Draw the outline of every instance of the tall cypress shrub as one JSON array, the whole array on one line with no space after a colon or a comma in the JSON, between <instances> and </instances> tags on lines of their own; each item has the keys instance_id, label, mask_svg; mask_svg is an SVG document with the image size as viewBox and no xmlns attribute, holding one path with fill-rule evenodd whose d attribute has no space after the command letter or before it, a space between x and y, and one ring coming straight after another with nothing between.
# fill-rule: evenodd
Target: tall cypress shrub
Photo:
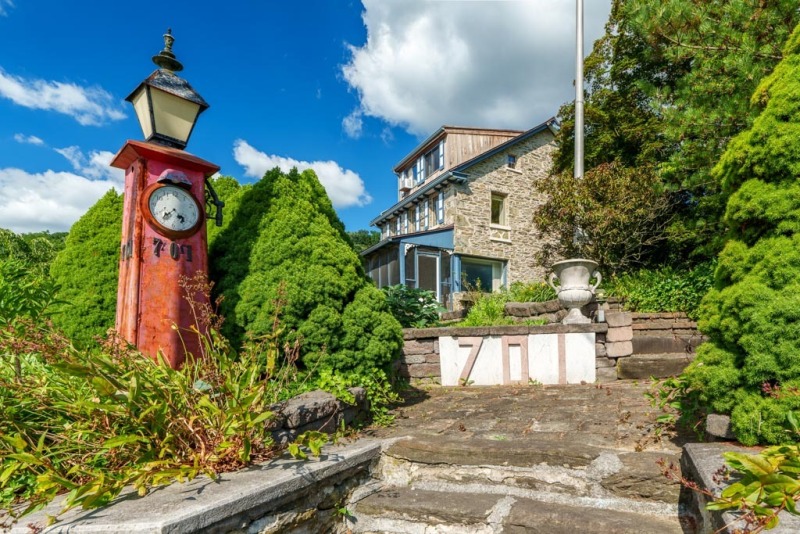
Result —
<instances>
[{"instance_id":1,"label":"tall cypress shrub","mask_svg":"<svg viewBox=\"0 0 800 534\"><path fill-rule=\"evenodd\" d=\"M800 32L798 26L785 46L783 58L772 73L760 83L750 102L762 110L750 129L733 139L713 172L730 195L724 219L731 236L719 258L715 286L706 296L701 306L699 326L711 339L699 348L697 358L685 373L693 400L713 411L731 414L733 432L745 444L786 442L792 439L785 429L787 413L800 408Z\"/></svg>"},{"instance_id":2,"label":"tall cypress shrub","mask_svg":"<svg viewBox=\"0 0 800 534\"><path fill-rule=\"evenodd\" d=\"M301 340L302 360L309 367L318 364L340 370L367 370L386 366L402 347L402 333L399 325L389 312L383 295L366 276L324 189L312 171L282 173L279 169L273 169L243 194L231 224L215 241L224 247L223 254L213 262L219 292L224 295L222 311L228 325L226 332L235 344L241 342L245 333L257 337L272 332L275 314L279 312L285 341Z\"/></svg>"},{"instance_id":3,"label":"tall cypress shrub","mask_svg":"<svg viewBox=\"0 0 800 534\"><path fill-rule=\"evenodd\" d=\"M114 190L110 190L73 225L67 237L65 247L56 257L51 267L51 275L59 286L58 299L63 302L57 306L53 319L78 347L86 347L92 344L95 336L102 336L110 328L114 328L115 320L123 197Z\"/></svg>"}]
</instances>

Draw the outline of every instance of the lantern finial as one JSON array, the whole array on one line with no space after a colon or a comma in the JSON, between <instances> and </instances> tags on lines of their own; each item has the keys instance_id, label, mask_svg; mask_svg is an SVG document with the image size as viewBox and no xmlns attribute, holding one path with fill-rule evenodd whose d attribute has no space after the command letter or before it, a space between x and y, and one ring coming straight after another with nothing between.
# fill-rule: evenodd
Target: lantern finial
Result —
<instances>
[{"instance_id":1,"label":"lantern finial","mask_svg":"<svg viewBox=\"0 0 800 534\"><path fill-rule=\"evenodd\" d=\"M177 60L175 55L172 51L172 46L175 40L171 33L171 28L163 35L165 48L157 55L152 57L152 61L160 68L173 72L178 72L184 69L180 61Z\"/></svg>"}]
</instances>

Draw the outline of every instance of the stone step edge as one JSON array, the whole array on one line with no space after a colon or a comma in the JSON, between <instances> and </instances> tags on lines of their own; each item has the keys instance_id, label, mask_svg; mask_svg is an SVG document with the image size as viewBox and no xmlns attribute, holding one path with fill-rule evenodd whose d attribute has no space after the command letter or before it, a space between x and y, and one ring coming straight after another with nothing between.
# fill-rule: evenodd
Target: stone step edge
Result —
<instances>
[{"instance_id":1,"label":"stone step edge","mask_svg":"<svg viewBox=\"0 0 800 534\"><path fill-rule=\"evenodd\" d=\"M253 509L269 512L271 506L279 506L298 492L360 466L369 466L381 453L385 442L377 440L360 440L347 446L326 446L320 458L303 461L284 457L239 471L221 474L216 481L200 475L192 481L162 487L141 498L137 498L134 489L126 490L108 506L97 510L73 509L61 515L58 522L40 531L44 534L58 532L119 534L135 532L161 533L202 532L216 524L248 514ZM40 511L25 517L8 531L12 534L30 534L29 524L47 525L47 516L59 515L63 498L59 498Z\"/></svg>"},{"instance_id":2,"label":"stone step edge","mask_svg":"<svg viewBox=\"0 0 800 534\"><path fill-rule=\"evenodd\" d=\"M567 505L592 509L603 509L624 512L632 512L655 517L677 517L682 514L688 513L689 509L677 504L672 504L617 497L598 497L576 496L560 493L538 491L508 486L493 486L481 484L461 484L442 482L431 483L427 482L420 482L407 486L395 486L385 485L381 491L425 490L445 494L475 494L503 496L523 498L542 503ZM356 516L359 510L355 501L352 511Z\"/></svg>"},{"instance_id":3,"label":"stone step edge","mask_svg":"<svg viewBox=\"0 0 800 534\"><path fill-rule=\"evenodd\" d=\"M577 496L603 495L610 498L617 497L649 502L668 503L678 494L679 485L654 472L643 471L636 466L637 459L652 460L654 468L657 464L655 457L679 466L680 456L670 451L653 451L643 452L611 450L605 451L586 467L571 467L558 463L540 463L524 466L509 464L451 464L427 463L410 460L386 450L372 472L388 485L401 486L414 486L419 484L458 483L468 479L470 483L490 486L517 487L533 491L549 488L556 488L552 493ZM649 496L635 495L635 482L643 483L647 478L652 482L646 487L651 490ZM628 484L626 493L625 480Z\"/></svg>"}]
</instances>

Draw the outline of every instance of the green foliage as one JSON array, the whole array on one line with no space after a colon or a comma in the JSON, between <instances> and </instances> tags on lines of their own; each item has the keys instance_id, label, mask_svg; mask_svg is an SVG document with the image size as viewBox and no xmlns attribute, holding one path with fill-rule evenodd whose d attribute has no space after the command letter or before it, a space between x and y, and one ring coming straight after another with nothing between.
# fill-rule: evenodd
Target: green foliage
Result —
<instances>
[{"instance_id":1,"label":"green foliage","mask_svg":"<svg viewBox=\"0 0 800 534\"><path fill-rule=\"evenodd\" d=\"M510 302L542 302L555 299L556 295L552 288L544 282L532 282L528 283L516 282L511 284L509 289L490 293L482 292L480 286L470 289L466 295L466 299L470 303L466 317L460 322L458 326L499 326L521 324L532 326L537 325L547 324L547 320L530 320L519 322L505 314L505 303Z\"/></svg>"},{"instance_id":2,"label":"green foliage","mask_svg":"<svg viewBox=\"0 0 800 534\"><path fill-rule=\"evenodd\" d=\"M608 278L604 284L608 295L624 299L626 309L641 312L685 312L692 318L696 318L701 300L713 285L716 262L705 262L687 270L677 270L670 267L664 267L660 269L643 269Z\"/></svg>"},{"instance_id":3,"label":"green foliage","mask_svg":"<svg viewBox=\"0 0 800 534\"><path fill-rule=\"evenodd\" d=\"M225 296L221 310L227 321L226 333L237 347L245 338L245 333L255 336L271 331L275 308L280 303L285 328L281 341L291 342L302 339L302 361L309 369L319 364L342 370L379 368L385 366L398 354L402 344L402 333L399 325L389 312L383 294L368 280L324 189L312 171L282 173L279 169L272 169L258 182L244 191L228 226L215 239L212 269L217 293Z\"/></svg>"},{"instance_id":4,"label":"green foliage","mask_svg":"<svg viewBox=\"0 0 800 534\"><path fill-rule=\"evenodd\" d=\"M356 401L349 389L355 387L361 387L365 389L369 408L369 418L372 423L378 425L387 425L392 423L394 418L389 412L389 406L398 403L402 400L393 387L387 375L383 370L377 369L367 372L357 371L343 373L324 368L312 376L297 389L291 388L286 390L293 395L306 391L317 390L327 391L346 403L352 404Z\"/></svg>"},{"instance_id":5,"label":"green foliage","mask_svg":"<svg viewBox=\"0 0 800 534\"><path fill-rule=\"evenodd\" d=\"M382 289L386 297L387 304L392 315L396 318L403 328L423 328L437 325L439 318L439 313L445 311L439 304L434 293L428 290L411 288L401 284L393 286L387 286Z\"/></svg>"},{"instance_id":6,"label":"green foliage","mask_svg":"<svg viewBox=\"0 0 800 534\"><path fill-rule=\"evenodd\" d=\"M516 324L514 319L505 315L505 305L509 297L507 292L486 293L470 292L472 303L466 316L459 326L499 326Z\"/></svg>"},{"instance_id":7,"label":"green foliage","mask_svg":"<svg viewBox=\"0 0 800 534\"><path fill-rule=\"evenodd\" d=\"M308 458L309 453L314 456L320 456L322 447L328 442L329 437L327 434L316 431L306 431L297 437L293 442L288 445L288 451L291 456L296 459L300 459L304 460Z\"/></svg>"},{"instance_id":8,"label":"green foliage","mask_svg":"<svg viewBox=\"0 0 800 534\"><path fill-rule=\"evenodd\" d=\"M660 181L673 196L672 217L658 261L701 261L717 254L724 244L725 234L722 219L727 196L711 172L730 139L750 126L761 109L748 103L759 81L770 72L786 54L781 48L800 17L795 0L756 2L749 0L614 0L604 37L597 41L591 55L585 60L588 91L586 98L586 169L616 160L626 167L656 167ZM563 125L554 164L557 172L573 168L573 108L571 103L559 112Z\"/></svg>"},{"instance_id":9,"label":"green foliage","mask_svg":"<svg viewBox=\"0 0 800 534\"><path fill-rule=\"evenodd\" d=\"M626 167L653 166L665 158L667 151L662 133L664 126L657 109L652 106L652 92L667 90L682 70L671 64L653 48L632 24L623 0L613 0L604 36L595 41L592 53L585 60L584 70L588 91L585 97L584 116L587 139L584 158L586 168L591 169L601 164L617 161ZM559 110L562 127L557 136L557 149L554 155L554 172L572 171L574 162L574 103L570 102Z\"/></svg>"},{"instance_id":10,"label":"green foliage","mask_svg":"<svg viewBox=\"0 0 800 534\"><path fill-rule=\"evenodd\" d=\"M700 312L699 326L710 338L685 373L691 395L704 403L707 409L731 414L733 432L741 442L749 445L757 443L779 444L789 439L783 428L788 413L800 408L800 274L800 234L796 221L800 212L800 197L795 182L800 173L800 127L794 117L800 116L800 56L798 27L784 50L785 58L759 86L754 99L763 110L749 129L729 143L727 150L714 170L715 175L730 193L725 220L729 226L731 239L720 254L714 287L703 300Z\"/></svg>"},{"instance_id":11,"label":"green foliage","mask_svg":"<svg viewBox=\"0 0 800 534\"><path fill-rule=\"evenodd\" d=\"M358 253L376 244L380 241L380 232L362 229L360 230L348 232L348 236L352 243L353 249Z\"/></svg>"},{"instance_id":12,"label":"green foliage","mask_svg":"<svg viewBox=\"0 0 800 534\"><path fill-rule=\"evenodd\" d=\"M218 243L217 239L226 229L230 227L232 216L237 211L243 195L249 189L249 185L242 185L232 177L224 175L209 179L211 184L221 201L225 203L223 210L223 223L221 227L216 226L215 222L211 220L207 221L207 233L209 252L209 261L212 265L217 256L225 247L224 243Z\"/></svg>"},{"instance_id":13,"label":"green foliage","mask_svg":"<svg viewBox=\"0 0 800 534\"><path fill-rule=\"evenodd\" d=\"M508 302L543 302L556 299L557 296L554 290L545 282L534 282L526 283L518 281L510 284Z\"/></svg>"},{"instance_id":14,"label":"green foliage","mask_svg":"<svg viewBox=\"0 0 800 534\"><path fill-rule=\"evenodd\" d=\"M727 466L740 476L727 486L718 497L708 494L714 499L705 507L709 510L736 510L739 514L739 518L748 525L748 531L756 532L771 529L779 524L779 514L784 510L793 515L800 515L796 504L800 497L800 444L768 447L757 454L734 452L723 452ZM786 433L794 436L794 442L800 437L800 427L794 412L789 411L786 418L788 428Z\"/></svg>"},{"instance_id":15,"label":"green foliage","mask_svg":"<svg viewBox=\"0 0 800 534\"><path fill-rule=\"evenodd\" d=\"M58 253L51 267L51 275L60 289L57 297L64 303L56 306L53 320L77 346L86 347L93 345L94 337L104 335L108 329L114 326L116 307L119 255L123 201L122 196L111 189L73 225L66 240L65 248Z\"/></svg>"},{"instance_id":16,"label":"green foliage","mask_svg":"<svg viewBox=\"0 0 800 534\"><path fill-rule=\"evenodd\" d=\"M23 514L41 508L58 494L67 491L64 509L76 506L91 508L108 503L128 484L144 495L151 487L194 478L201 473L210 474L235 469L270 454L272 445L267 421L272 417L269 407L274 402L276 382L265 380L255 352L240 354L235 360L218 335L205 340L208 357L176 370L136 353L111 349L79 351L62 341L23 358L21 378L6 361L0 362L0 502L6 508L25 500L29 503Z\"/></svg>"},{"instance_id":17,"label":"green foliage","mask_svg":"<svg viewBox=\"0 0 800 534\"><path fill-rule=\"evenodd\" d=\"M547 200L535 209L533 220L544 236L557 236L555 241L546 240L538 259L544 264L549 264L557 257L586 257L597 261L604 273L613 273L644 262L648 254L667 238L666 230L671 214L670 201L650 168L627 168L618 163L601 164L587 172L582 180L575 180L571 173L562 173L551 177L540 185L541 192ZM581 228L583 239L575 240L575 228Z\"/></svg>"}]
</instances>

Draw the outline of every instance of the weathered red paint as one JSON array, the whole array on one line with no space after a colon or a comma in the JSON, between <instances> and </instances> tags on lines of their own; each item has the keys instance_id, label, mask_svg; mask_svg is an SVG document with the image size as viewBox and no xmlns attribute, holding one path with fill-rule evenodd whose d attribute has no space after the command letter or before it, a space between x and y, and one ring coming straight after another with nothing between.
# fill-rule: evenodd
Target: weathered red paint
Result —
<instances>
[{"instance_id":1,"label":"weathered red paint","mask_svg":"<svg viewBox=\"0 0 800 534\"><path fill-rule=\"evenodd\" d=\"M180 285L181 277L193 278L197 273L208 273L206 224L202 224L196 233L186 238L172 239L159 233L144 220L140 206L140 198L145 188L157 182L161 173L167 169L182 171L192 183L190 190L203 206L205 179L219 170L218 166L180 150L129 140L111 162L111 166L125 170L124 208L116 322L116 328L121 337L134 345L144 353L154 358L161 352L170 366L176 369L182 365L188 354L201 356L200 338L192 329L197 327L197 320L191 304ZM178 246L190 246L192 251L191 263L183 253L176 260L171 257L169 248L173 241ZM196 307L208 303L207 297L199 293L190 296ZM158 257L155 253L154 240L159 239L166 245Z\"/></svg>"}]
</instances>

